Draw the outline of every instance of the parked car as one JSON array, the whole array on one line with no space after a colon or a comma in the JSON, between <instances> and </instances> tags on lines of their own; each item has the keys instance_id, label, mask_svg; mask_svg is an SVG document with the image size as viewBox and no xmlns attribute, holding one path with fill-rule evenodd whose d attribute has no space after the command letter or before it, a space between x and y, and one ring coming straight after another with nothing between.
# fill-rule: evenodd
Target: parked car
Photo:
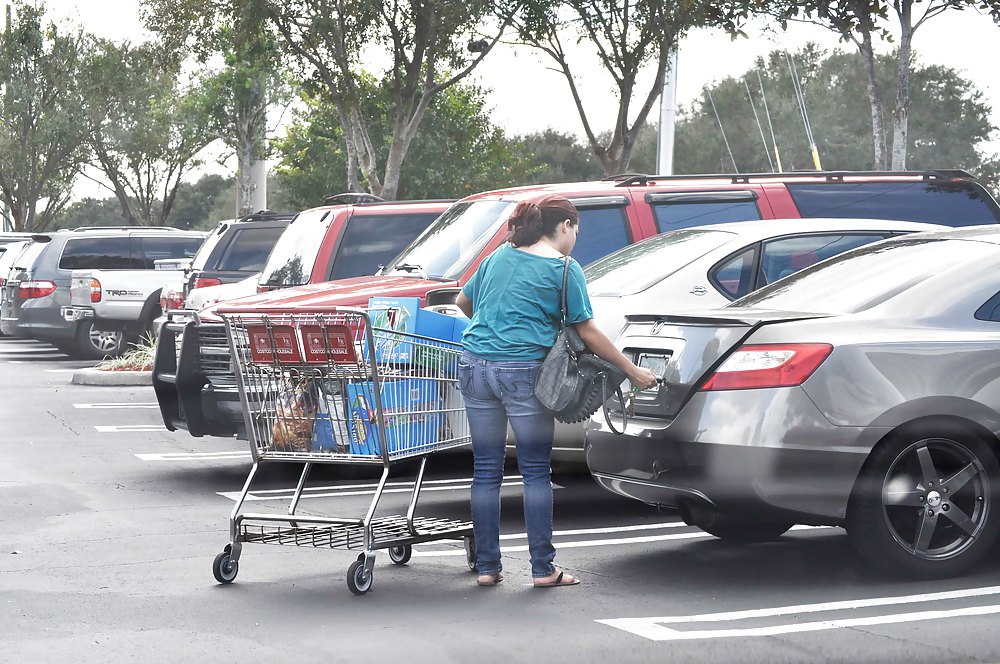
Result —
<instances>
[{"instance_id":1,"label":"parked car","mask_svg":"<svg viewBox=\"0 0 1000 664\"><path fill-rule=\"evenodd\" d=\"M89 342L77 349L84 357L116 356L123 351L127 342L135 341L154 332L155 322L161 314L160 301L164 282L183 278L183 266L189 264L199 245L192 240L191 231L167 238L145 237L139 239L143 256L142 260L133 259L131 269L95 269L73 270L71 274L70 305L60 308L60 313L66 321L73 323L90 320L93 324ZM196 237L204 238L204 233L196 233Z\"/></svg>"},{"instance_id":2,"label":"parked car","mask_svg":"<svg viewBox=\"0 0 1000 664\"><path fill-rule=\"evenodd\" d=\"M616 339L625 327L627 313L638 311L648 314L668 314L680 311L721 307L742 296L797 271L845 251L900 234L943 229L940 225L883 220L835 219L812 219L806 229L800 219L743 222L678 230L643 240L589 265L585 271L596 324L612 339ZM556 423L553 461L582 465L585 461L583 424ZM508 433L508 449L516 454L513 437Z\"/></svg>"},{"instance_id":3,"label":"parked car","mask_svg":"<svg viewBox=\"0 0 1000 664\"><path fill-rule=\"evenodd\" d=\"M153 257L180 257L193 255L204 240L204 233L165 228L111 227L92 227L32 236L32 243L19 260L23 269L7 281L4 312L0 322L3 333L15 336L29 337L52 343L69 354L89 358L99 358L109 354L109 340L121 342L121 332L114 330L102 330L92 318L77 321L66 320L60 310L70 305L70 283L72 270L95 269L114 271L119 270L153 269ZM158 302L158 293L147 296Z\"/></svg>"},{"instance_id":4,"label":"parked car","mask_svg":"<svg viewBox=\"0 0 1000 664\"><path fill-rule=\"evenodd\" d=\"M288 288L299 285L373 274L421 233L450 205L452 201L410 201L388 202L374 201L368 196L351 194L329 197L327 205L302 212L291 221L272 251L258 279L214 287L216 292L201 297L197 295L202 289L191 290L185 305L191 307L199 303L212 304L242 295ZM152 379L164 420L169 429L186 428L193 435L229 435L242 420L224 329L219 322L204 324L192 312L186 315L177 315L163 326Z\"/></svg>"},{"instance_id":5,"label":"parked car","mask_svg":"<svg viewBox=\"0 0 1000 664\"><path fill-rule=\"evenodd\" d=\"M678 508L686 521L722 538L772 539L796 523L843 526L864 558L876 567L926 578L958 574L987 554L1000 533L1000 355L997 351L1000 302L1000 226L910 235L867 245L805 269L713 312L685 315L630 315L628 327L617 342L626 354L661 373L664 385L635 395L625 436L616 436L595 416L587 426L587 462L597 482L610 491L652 504ZM620 410L611 416L618 429L623 424Z\"/></svg>"},{"instance_id":6,"label":"parked car","mask_svg":"<svg viewBox=\"0 0 1000 664\"><path fill-rule=\"evenodd\" d=\"M0 254L0 311L2 311L5 291L5 287L8 276L13 267L15 260L28 245L29 241L16 241L4 245L0 245L0 250L4 250ZM5 336L1 330L0 336Z\"/></svg>"},{"instance_id":7,"label":"parked car","mask_svg":"<svg viewBox=\"0 0 1000 664\"><path fill-rule=\"evenodd\" d=\"M262 270L272 250L295 214L290 212L261 211L240 218L219 222L215 230L209 234L201 248L193 258L190 268L185 275L184 296L194 289L239 281Z\"/></svg>"},{"instance_id":8,"label":"parked car","mask_svg":"<svg viewBox=\"0 0 1000 664\"><path fill-rule=\"evenodd\" d=\"M20 279L21 275L34 261L45 246L48 236L40 236L34 241L27 241L19 251L9 253L9 267L0 272L0 335L9 336L9 331L16 322L16 318L13 315L13 297L18 289L13 288L8 291L7 286L9 282Z\"/></svg>"},{"instance_id":9,"label":"parked car","mask_svg":"<svg viewBox=\"0 0 1000 664\"><path fill-rule=\"evenodd\" d=\"M807 173L718 176L637 176L593 182L521 187L475 194L452 205L408 247L375 276L314 283L239 300L239 307L288 309L317 306L366 306L371 296L420 297L424 305L441 304L454 298L485 257L507 240L507 217L518 202L556 193L571 199L580 210L580 231L573 255L585 265L641 239L679 228L750 220L800 217L798 205L813 216L892 218L963 223L996 223L1000 217L1000 207L985 190L965 172L932 172L912 173ZM161 407L168 430L188 426L192 434L242 435L243 422L222 321L209 310L198 313L197 338L189 344L188 360L164 357ZM177 414L176 400L188 400L187 419ZM201 421L192 427L191 413ZM195 376L182 382L180 374Z\"/></svg>"}]
</instances>

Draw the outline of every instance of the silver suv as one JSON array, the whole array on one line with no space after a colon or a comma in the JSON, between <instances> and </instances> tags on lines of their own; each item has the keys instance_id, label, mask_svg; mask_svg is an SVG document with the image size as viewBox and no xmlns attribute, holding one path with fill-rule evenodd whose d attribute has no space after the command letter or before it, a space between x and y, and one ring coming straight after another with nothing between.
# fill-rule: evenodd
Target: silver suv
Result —
<instances>
[{"instance_id":1,"label":"silver suv","mask_svg":"<svg viewBox=\"0 0 1000 664\"><path fill-rule=\"evenodd\" d=\"M72 270L92 269L115 270L153 269L153 258L192 258L204 240L204 233L167 228L91 227L34 235L25 255L33 258L16 266L6 284L0 318L0 331L7 335L33 338L51 343L72 356L95 359L120 353L126 342L137 334L138 330L122 329L100 329L93 319L66 321L59 310L70 304L70 286ZM150 295L144 309L143 320L153 321L159 314L159 290Z\"/></svg>"}]
</instances>

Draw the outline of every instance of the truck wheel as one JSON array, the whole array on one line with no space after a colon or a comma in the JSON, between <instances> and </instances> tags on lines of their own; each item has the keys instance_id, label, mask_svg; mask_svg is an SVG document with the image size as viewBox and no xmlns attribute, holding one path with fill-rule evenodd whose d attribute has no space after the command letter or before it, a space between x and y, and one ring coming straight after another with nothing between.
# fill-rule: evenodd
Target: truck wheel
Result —
<instances>
[{"instance_id":1,"label":"truck wheel","mask_svg":"<svg viewBox=\"0 0 1000 664\"><path fill-rule=\"evenodd\" d=\"M103 330L95 327L95 322L91 318L81 322L78 326L76 336L76 350L75 355L83 359L94 359L99 360L108 357L117 357L123 352L125 343L123 330Z\"/></svg>"}]
</instances>

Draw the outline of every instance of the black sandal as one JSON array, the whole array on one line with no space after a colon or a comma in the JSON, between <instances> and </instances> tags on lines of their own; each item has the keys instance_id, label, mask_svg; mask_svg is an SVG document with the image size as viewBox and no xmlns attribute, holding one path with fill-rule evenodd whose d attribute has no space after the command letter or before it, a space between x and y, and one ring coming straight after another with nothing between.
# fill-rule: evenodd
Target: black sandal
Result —
<instances>
[{"instance_id":1,"label":"black sandal","mask_svg":"<svg viewBox=\"0 0 1000 664\"><path fill-rule=\"evenodd\" d=\"M552 581L538 583L537 581L532 584L536 588L546 588L577 585L581 582L577 578L573 578L572 581L563 581L565 574L563 570L559 570L558 576Z\"/></svg>"}]
</instances>

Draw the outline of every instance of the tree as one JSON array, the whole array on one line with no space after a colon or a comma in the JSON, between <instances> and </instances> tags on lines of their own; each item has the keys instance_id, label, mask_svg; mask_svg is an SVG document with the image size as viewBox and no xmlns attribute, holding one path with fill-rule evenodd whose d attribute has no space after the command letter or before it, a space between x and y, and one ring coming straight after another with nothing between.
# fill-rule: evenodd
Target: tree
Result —
<instances>
[{"instance_id":1,"label":"tree","mask_svg":"<svg viewBox=\"0 0 1000 664\"><path fill-rule=\"evenodd\" d=\"M542 51L554 61L557 69L566 79L590 147L608 175L627 170L636 139L662 89L670 54L681 37L692 28L703 26L719 26L736 33L738 21L747 16L753 3L721 3L704 0L561 0L557 3L546 0L516 1L506 13L518 31L519 41ZM585 41L593 45L603 68L612 77L619 104L616 119L608 140L601 140L585 108L579 91L577 75L570 61L568 43ZM649 65L656 71L649 89L637 90L639 73ZM639 108L633 113L632 102L637 100Z\"/></svg>"},{"instance_id":2,"label":"tree","mask_svg":"<svg viewBox=\"0 0 1000 664\"><path fill-rule=\"evenodd\" d=\"M52 22L43 26L44 6L19 1L14 5L16 19L8 5L6 28L0 40L0 194L12 217L14 229L18 231L45 230L67 205L73 183L87 156L78 83L82 36L78 33L62 34Z\"/></svg>"},{"instance_id":3,"label":"tree","mask_svg":"<svg viewBox=\"0 0 1000 664\"><path fill-rule=\"evenodd\" d=\"M912 134L915 138L907 156L915 169L956 168L987 172L991 158L979 148L995 129L988 120L989 110L981 92L952 69L938 66L915 66L912 75ZM825 167L837 170L868 170L874 168L868 118L854 111L865 104L864 65L861 54L836 51L829 53L810 45L794 54L806 99L822 99L822 103L812 103L808 110ZM773 52L740 78L727 78L710 89L739 171L744 172L767 172L773 165L767 153L770 141L766 116L760 118L767 141L763 142L749 102L744 79L756 83L757 71L761 75L771 119L785 170L811 167L811 159L790 76L782 52ZM677 128L676 162L678 172L729 172L734 171L719 126L707 96L682 111ZM896 58L880 55L875 60L877 80L888 91L897 66ZM758 85L750 85L759 113L763 113ZM887 91L879 101L882 108L889 108L894 100Z\"/></svg>"},{"instance_id":4,"label":"tree","mask_svg":"<svg viewBox=\"0 0 1000 664\"><path fill-rule=\"evenodd\" d=\"M479 27L489 16L493 3L482 0L412 0L408 2L358 3L347 0L266 0L269 14L290 54L297 60L302 77L313 85L309 95L335 107L343 134L347 188L362 192L362 176L368 190L387 199L395 199L400 190L404 162L427 110L434 98L466 77L478 65L502 34L503 25L488 39L481 38ZM387 124L389 131L388 151L383 153L370 121L363 112L366 75L359 64L365 62L368 67L384 61L389 64L375 77L389 94Z\"/></svg>"},{"instance_id":5,"label":"tree","mask_svg":"<svg viewBox=\"0 0 1000 664\"><path fill-rule=\"evenodd\" d=\"M501 130L493 124L484 105L485 92L476 86L458 85L449 88L436 97L427 110L423 129L415 136L409 149L410 159L420 164L420 168L404 170L401 174L397 195L406 199L460 197L479 191L522 183L533 172L529 161L518 142L507 139ZM311 207L320 203L324 197L350 189L343 175L348 158L344 149L343 129L339 122L339 112L320 98L307 97L305 110L297 114L284 139L274 142L282 161L278 168L288 200L296 207ZM374 152L378 159L385 160L392 147L392 92L369 79L364 82L364 104L361 109L367 119Z\"/></svg>"},{"instance_id":6,"label":"tree","mask_svg":"<svg viewBox=\"0 0 1000 664\"><path fill-rule=\"evenodd\" d=\"M154 45L117 45L105 40L96 40L85 73L85 99L88 139L95 156L96 164L110 183L108 187L120 201L124 218L132 225L163 226L169 216L180 184L188 171L200 164L197 154L216 137L209 120L204 89L196 83L186 88L179 84L180 62L173 55Z\"/></svg>"},{"instance_id":7,"label":"tree","mask_svg":"<svg viewBox=\"0 0 1000 664\"><path fill-rule=\"evenodd\" d=\"M601 177L603 169L588 146L581 143L576 136L549 128L545 130L519 137L525 152L532 161L533 169L532 184L542 184L564 182L575 182L593 180Z\"/></svg>"},{"instance_id":8,"label":"tree","mask_svg":"<svg viewBox=\"0 0 1000 664\"><path fill-rule=\"evenodd\" d=\"M269 155L267 143L269 109L288 99L288 88L283 61L273 29L269 27L265 0L246 0L239 2L192 0L143 0L144 17L147 24L177 50L191 48L202 64L221 54L224 62L222 69L207 78L209 110L222 140L235 153L237 160L237 185L238 215L251 213L254 187L251 175L255 165L265 161Z\"/></svg>"},{"instance_id":9,"label":"tree","mask_svg":"<svg viewBox=\"0 0 1000 664\"><path fill-rule=\"evenodd\" d=\"M995 22L1000 22L1000 3L995 0L929 0L916 13L919 17L914 20L916 7L922 0L768 0L762 5L766 11L777 16L785 27L788 20L804 20L827 28L840 35L841 40L854 43L863 59L872 125L872 139L876 168L883 171L888 165L881 85L876 74L876 57L873 43L875 39L892 39L891 32L885 25L891 11L896 17L899 27L899 42L896 80L890 87L895 90L895 102L891 109L893 132L891 169L904 171L909 147L908 127L910 100L910 77L912 66L912 41L915 31L928 20L950 9L957 10L976 8L989 12Z\"/></svg>"}]
</instances>

